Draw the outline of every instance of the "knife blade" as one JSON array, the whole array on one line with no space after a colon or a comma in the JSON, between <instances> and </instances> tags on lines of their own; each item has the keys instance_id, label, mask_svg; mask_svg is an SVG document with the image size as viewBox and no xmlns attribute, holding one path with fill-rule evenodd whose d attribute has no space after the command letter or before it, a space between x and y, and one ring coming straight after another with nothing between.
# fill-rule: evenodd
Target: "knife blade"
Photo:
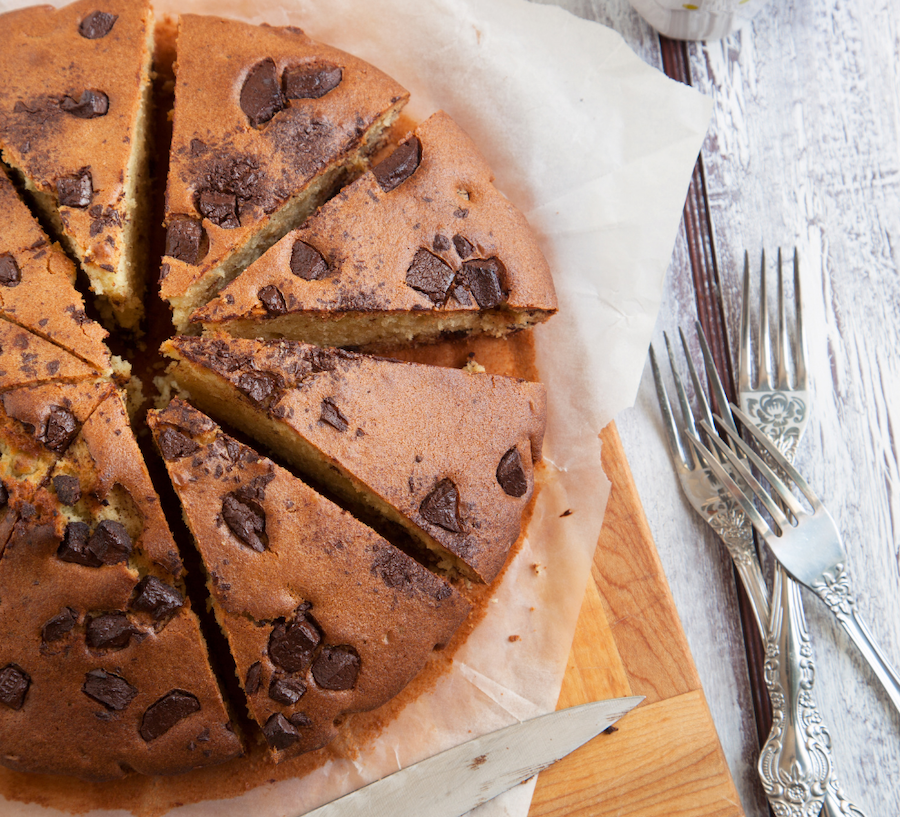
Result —
<instances>
[{"instance_id":1,"label":"knife blade","mask_svg":"<svg viewBox=\"0 0 900 817\"><path fill-rule=\"evenodd\" d=\"M567 755L605 730L641 702L644 697L629 697L588 703L529 719L469 741L398 771L308 813L304 817L422 817L458 817L528 779Z\"/></svg>"}]
</instances>

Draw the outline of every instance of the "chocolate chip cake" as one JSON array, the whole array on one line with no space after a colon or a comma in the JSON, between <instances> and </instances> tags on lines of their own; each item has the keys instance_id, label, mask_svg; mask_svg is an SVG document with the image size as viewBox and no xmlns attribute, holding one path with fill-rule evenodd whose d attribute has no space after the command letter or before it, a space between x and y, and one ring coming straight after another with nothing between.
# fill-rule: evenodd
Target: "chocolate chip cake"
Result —
<instances>
[{"instance_id":1,"label":"chocolate chip cake","mask_svg":"<svg viewBox=\"0 0 900 817\"><path fill-rule=\"evenodd\" d=\"M55 235L86 271L92 288L122 327L136 329L142 315L147 221L147 118L153 38L153 19L148 0L104 0L101 8L92 0L82 0L60 9L40 5L0 15L0 152L44 218L53 225Z\"/></svg>"},{"instance_id":2,"label":"chocolate chip cake","mask_svg":"<svg viewBox=\"0 0 900 817\"><path fill-rule=\"evenodd\" d=\"M335 738L346 715L378 708L402 691L455 635L482 592L471 585L495 580L521 532L543 439L547 398L542 385L512 378L381 358L329 346L389 345L478 332L502 336L552 316L557 306L548 267L522 217L494 187L491 171L466 134L441 112L409 133L389 132L409 94L395 81L360 59L309 39L302 31L186 14L157 28L147 0L79 1L59 10L44 5L0 15L0 431L0 764L20 771L72 775L94 781L185 772L249 754L253 767L323 747ZM109 351L95 308L122 328L109 340L139 357L146 386L166 362L151 358L160 338L182 397L130 418L123 392L128 365ZM168 48L176 50L171 157L164 196L152 217L148 165L151 83L163 101ZM146 241L154 219L159 223L160 284L148 326L141 324L145 267L154 264ZM182 335L172 337L165 300ZM101 300L84 303L85 282ZM178 527L178 499L188 528ZM148 427L163 461L150 449Z\"/></svg>"},{"instance_id":3,"label":"chocolate chip cake","mask_svg":"<svg viewBox=\"0 0 900 817\"><path fill-rule=\"evenodd\" d=\"M173 376L196 404L258 439L352 503L402 525L442 567L477 581L490 582L502 568L509 549L519 536L522 516L533 489L533 464L540 459L547 399L542 385L510 378L385 359L290 341L258 341L219 336L204 337L177 336L164 344L163 352L174 359Z\"/></svg>"},{"instance_id":4,"label":"chocolate chip cake","mask_svg":"<svg viewBox=\"0 0 900 817\"><path fill-rule=\"evenodd\" d=\"M345 713L373 709L395 696L422 668L433 649L445 645L468 614L469 605L456 590L282 468L222 432L212 420L177 399L163 412L150 413L149 424L163 456L206 569L210 596L217 617L228 638L251 713L276 758L324 746L336 736L335 720Z\"/></svg>"},{"instance_id":5,"label":"chocolate chip cake","mask_svg":"<svg viewBox=\"0 0 900 817\"><path fill-rule=\"evenodd\" d=\"M298 229L291 232L190 318L208 330L221 329L240 337L291 338L326 346L340 346L434 340L446 334L480 332L500 336L547 319L558 307L549 268L523 215L494 187L492 171L472 141L446 113L438 112L420 125L391 154L322 207Z\"/></svg>"},{"instance_id":6,"label":"chocolate chip cake","mask_svg":"<svg viewBox=\"0 0 900 817\"><path fill-rule=\"evenodd\" d=\"M173 134L166 201L167 242L161 277L161 295L172 307L175 326L186 331L190 314L293 227L299 224L344 182L363 171L366 157L382 145L387 130L408 98L408 91L368 63L331 47L314 42L299 29L254 26L232 20L183 15L178 32Z\"/></svg>"}]
</instances>

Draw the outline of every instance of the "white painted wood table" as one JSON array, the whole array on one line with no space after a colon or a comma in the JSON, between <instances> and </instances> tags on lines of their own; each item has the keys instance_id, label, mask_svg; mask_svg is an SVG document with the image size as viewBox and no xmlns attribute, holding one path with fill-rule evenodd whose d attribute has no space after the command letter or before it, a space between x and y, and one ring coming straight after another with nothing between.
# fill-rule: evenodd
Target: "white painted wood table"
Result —
<instances>
[{"instance_id":1,"label":"white painted wood table","mask_svg":"<svg viewBox=\"0 0 900 817\"><path fill-rule=\"evenodd\" d=\"M744 249L757 267L760 250L800 249L814 403L811 422L797 456L797 465L837 519L848 551L849 569L859 585L859 605L885 651L900 665L900 196L900 0L848 3L835 0L773 0L753 21L723 41L687 45L692 85L715 100L713 119L702 154L712 240L734 367ZM755 771L758 742L733 572L723 547L685 501L672 471L648 366L634 407L616 420L730 767L748 815L763 815L767 809ZM818 669L816 693L834 740L836 766L847 794L871 817L900 814L900 717L848 638L811 594L804 592ZM659 37L623 0L544 0L615 28L647 63L663 67ZM698 311L684 226L675 247L653 342L661 348L664 334L692 326Z\"/></svg>"}]
</instances>

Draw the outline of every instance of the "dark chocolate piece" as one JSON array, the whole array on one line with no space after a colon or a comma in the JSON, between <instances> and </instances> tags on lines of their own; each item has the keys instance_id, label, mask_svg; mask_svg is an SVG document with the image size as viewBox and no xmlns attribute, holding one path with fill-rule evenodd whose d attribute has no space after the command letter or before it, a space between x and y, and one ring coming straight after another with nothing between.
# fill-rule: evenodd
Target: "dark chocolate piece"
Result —
<instances>
[{"instance_id":1,"label":"dark chocolate piece","mask_svg":"<svg viewBox=\"0 0 900 817\"><path fill-rule=\"evenodd\" d=\"M415 135L402 144L388 156L371 169L379 185L384 192L390 192L411 176L419 166L422 156L422 147L420 141Z\"/></svg>"},{"instance_id":2,"label":"dark chocolate piece","mask_svg":"<svg viewBox=\"0 0 900 817\"><path fill-rule=\"evenodd\" d=\"M333 647L324 647L312 666L312 674L317 684L322 688L338 691L354 689L360 670L360 657L354 648L348 645L340 645Z\"/></svg>"},{"instance_id":3,"label":"dark chocolate piece","mask_svg":"<svg viewBox=\"0 0 900 817\"><path fill-rule=\"evenodd\" d=\"M42 436L42 443L49 449L57 453L63 453L78 432L78 424L74 415L66 408L58 406L52 406L47 416Z\"/></svg>"},{"instance_id":4,"label":"dark chocolate piece","mask_svg":"<svg viewBox=\"0 0 900 817\"><path fill-rule=\"evenodd\" d=\"M63 111L81 119L91 119L106 115L109 108L109 98L105 93L95 90L85 89L78 100L68 96L63 97L60 107Z\"/></svg>"},{"instance_id":5,"label":"dark chocolate piece","mask_svg":"<svg viewBox=\"0 0 900 817\"><path fill-rule=\"evenodd\" d=\"M277 316L286 314L287 310L286 303L283 294L277 286L273 285L267 285L259 290L258 295L259 299L266 311L270 315Z\"/></svg>"},{"instance_id":6,"label":"dark chocolate piece","mask_svg":"<svg viewBox=\"0 0 900 817\"><path fill-rule=\"evenodd\" d=\"M273 678L269 688L268 694L271 699L285 706L290 706L296 703L305 693L307 689L306 684L298 678Z\"/></svg>"},{"instance_id":7,"label":"dark chocolate piece","mask_svg":"<svg viewBox=\"0 0 900 817\"><path fill-rule=\"evenodd\" d=\"M331 398L324 398L321 404L321 410L320 421L329 425L341 432L346 431L349 424L347 419L338 408Z\"/></svg>"},{"instance_id":8,"label":"dark chocolate piece","mask_svg":"<svg viewBox=\"0 0 900 817\"><path fill-rule=\"evenodd\" d=\"M93 194L92 176L89 168L83 168L74 175L58 178L56 185L58 201L59 205L85 209L91 204Z\"/></svg>"},{"instance_id":9,"label":"dark chocolate piece","mask_svg":"<svg viewBox=\"0 0 900 817\"><path fill-rule=\"evenodd\" d=\"M465 238L458 234L453 236L453 243L457 253L461 259L465 259L472 255L474 248L472 244Z\"/></svg>"},{"instance_id":10,"label":"dark chocolate piece","mask_svg":"<svg viewBox=\"0 0 900 817\"><path fill-rule=\"evenodd\" d=\"M503 455L496 471L496 479L506 494L515 497L523 497L527 491L528 486L526 477L517 448L513 447Z\"/></svg>"},{"instance_id":11,"label":"dark chocolate piece","mask_svg":"<svg viewBox=\"0 0 900 817\"><path fill-rule=\"evenodd\" d=\"M329 271L327 263L319 251L302 240L297 239L293 246L291 255L290 266L292 273L305 280L319 280L326 277Z\"/></svg>"},{"instance_id":12,"label":"dark chocolate piece","mask_svg":"<svg viewBox=\"0 0 900 817\"><path fill-rule=\"evenodd\" d=\"M52 480L57 496L62 504L69 506L75 505L81 498L81 488L78 478L74 476L61 474L53 477Z\"/></svg>"},{"instance_id":13,"label":"dark chocolate piece","mask_svg":"<svg viewBox=\"0 0 900 817\"><path fill-rule=\"evenodd\" d=\"M300 728L307 728L312 726L313 724L312 720L306 714L298 712L290 716L288 720L294 726Z\"/></svg>"},{"instance_id":14,"label":"dark chocolate piece","mask_svg":"<svg viewBox=\"0 0 900 817\"><path fill-rule=\"evenodd\" d=\"M207 235L199 220L186 217L173 220L167 229L166 238L165 255L178 259L192 265L196 265L204 258L208 251L209 244Z\"/></svg>"},{"instance_id":15,"label":"dark chocolate piece","mask_svg":"<svg viewBox=\"0 0 900 817\"><path fill-rule=\"evenodd\" d=\"M60 560L90 567L100 567L103 562L89 549L88 544L90 533L90 526L84 522L76 521L67 523L64 533L63 540L57 552L57 556Z\"/></svg>"},{"instance_id":16,"label":"dark chocolate piece","mask_svg":"<svg viewBox=\"0 0 900 817\"><path fill-rule=\"evenodd\" d=\"M222 517L228 527L239 540L256 552L264 552L268 546L268 541L265 531L265 512L258 503L250 499L239 497L234 493L230 493L224 498L222 508Z\"/></svg>"},{"instance_id":17,"label":"dark chocolate piece","mask_svg":"<svg viewBox=\"0 0 900 817\"><path fill-rule=\"evenodd\" d=\"M133 543L125 527L117 521L106 519L100 522L88 542L88 550L95 554L102 563L109 565L126 562L132 551Z\"/></svg>"},{"instance_id":18,"label":"dark chocolate piece","mask_svg":"<svg viewBox=\"0 0 900 817\"><path fill-rule=\"evenodd\" d=\"M21 271L13 255L7 252L0 254L0 285L8 287L16 287L21 281Z\"/></svg>"},{"instance_id":19,"label":"dark chocolate piece","mask_svg":"<svg viewBox=\"0 0 900 817\"><path fill-rule=\"evenodd\" d=\"M86 673L81 692L101 704L110 711L122 711L128 706L137 694L137 689L127 682L124 678L97 668Z\"/></svg>"},{"instance_id":20,"label":"dark chocolate piece","mask_svg":"<svg viewBox=\"0 0 900 817\"><path fill-rule=\"evenodd\" d=\"M104 614L88 620L86 631L86 643L93 649L121 649L128 646L132 635L138 632L123 612Z\"/></svg>"},{"instance_id":21,"label":"dark chocolate piece","mask_svg":"<svg viewBox=\"0 0 900 817\"><path fill-rule=\"evenodd\" d=\"M285 107L277 77L277 69L273 59L267 57L250 70L243 84L240 96L240 106L254 127L264 124Z\"/></svg>"},{"instance_id":22,"label":"dark chocolate piece","mask_svg":"<svg viewBox=\"0 0 900 817\"><path fill-rule=\"evenodd\" d=\"M14 710L20 710L24 703L31 681L29 674L16 664L11 663L0 669L0 703Z\"/></svg>"},{"instance_id":23,"label":"dark chocolate piece","mask_svg":"<svg viewBox=\"0 0 900 817\"><path fill-rule=\"evenodd\" d=\"M237 387L250 401L256 408L267 409L273 401L279 390L280 385L278 376L268 372L247 372L238 377Z\"/></svg>"},{"instance_id":24,"label":"dark chocolate piece","mask_svg":"<svg viewBox=\"0 0 900 817\"><path fill-rule=\"evenodd\" d=\"M9 499L9 495L7 490L5 486L0 481L0 508L6 507L8 503Z\"/></svg>"},{"instance_id":25,"label":"dark chocolate piece","mask_svg":"<svg viewBox=\"0 0 900 817\"><path fill-rule=\"evenodd\" d=\"M269 718L263 728L263 733L270 747L277 750L283 750L291 746L299 740L299 736L295 727L280 713L276 713Z\"/></svg>"},{"instance_id":26,"label":"dark chocolate piece","mask_svg":"<svg viewBox=\"0 0 900 817\"><path fill-rule=\"evenodd\" d=\"M441 259L424 248L420 248L416 253L412 262L406 273L405 281L407 285L425 294L435 305L440 306L446 301L448 292L453 281L455 274L451 267Z\"/></svg>"},{"instance_id":27,"label":"dark chocolate piece","mask_svg":"<svg viewBox=\"0 0 900 817\"><path fill-rule=\"evenodd\" d=\"M268 642L268 652L271 659L275 664L288 672L300 672L306 669L312 661L313 653L321 640L321 636L316 626L303 615L299 615L286 624L278 623L273 629Z\"/></svg>"},{"instance_id":28,"label":"dark chocolate piece","mask_svg":"<svg viewBox=\"0 0 900 817\"><path fill-rule=\"evenodd\" d=\"M283 77L284 95L289 99L316 99L320 98L338 86L342 79L342 68L322 59L302 65L287 67L284 72Z\"/></svg>"},{"instance_id":29,"label":"dark chocolate piece","mask_svg":"<svg viewBox=\"0 0 900 817\"><path fill-rule=\"evenodd\" d=\"M167 426L162 429L157 437L157 443L163 457L167 460L173 460L182 458L193 454L199 450L200 445L186 435L174 428Z\"/></svg>"},{"instance_id":30,"label":"dark chocolate piece","mask_svg":"<svg viewBox=\"0 0 900 817\"><path fill-rule=\"evenodd\" d=\"M114 24L119 16L98 10L92 12L83 19L79 26L79 32L82 37L92 40L103 38L112 30Z\"/></svg>"},{"instance_id":31,"label":"dark chocolate piece","mask_svg":"<svg viewBox=\"0 0 900 817\"><path fill-rule=\"evenodd\" d=\"M462 264L461 276L465 284L481 308L486 309L498 307L507 300L507 295L503 290L501 279L505 274L505 269L500 261L496 257L485 259L477 259L466 261Z\"/></svg>"},{"instance_id":32,"label":"dark chocolate piece","mask_svg":"<svg viewBox=\"0 0 900 817\"><path fill-rule=\"evenodd\" d=\"M202 215L213 223L225 229L234 229L240 226L237 210L237 195L209 190L202 190L199 197L198 208Z\"/></svg>"},{"instance_id":33,"label":"dark chocolate piece","mask_svg":"<svg viewBox=\"0 0 900 817\"><path fill-rule=\"evenodd\" d=\"M426 520L447 530L456 533L462 532L461 521L459 517L459 493L454 483L449 479L442 479L422 502L420 506L420 513Z\"/></svg>"},{"instance_id":34,"label":"dark chocolate piece","mask_svg":"<svg viewBox=\"0 0 900 817\"><path fill-rule=\"evenodd\" d=\"M433 240L433 250L436 252L442 252L450 250L451 245L450 240L441 234L436 234Z\"/></svg>"},{"instance_id":35,"label":"dark chocolate piece","mask_svg":"<svg viewBox=\"0 0 900 817\"><path fill-rule=\"evenodd\" d=\"M149 742L165 734L179 722L201 709L200 701L191 693L176 689L171 691L150 706L144 713L140 729L140 735L145 741Z\"/></svg>"},{"instance_id":36,"label":"dark chocolate piece","mask_svg":"<svg viewBox=\"0 0 900 817\"><path fill-rule=\"evenodd\" d=\"M153 576L146 576L138 584L129 605L130 609L150 614L155 622L160 622L182 607L184 603L184 598L178 590Z\"/></svg>"},{"instance_id":37,"label":"dark chocolate piece","mask_svg":"<svg viewBox=\"0 0 900 817\"><path fill-rule=\"evenodd\" d=\"M259 691L261 679L261 663L258 661L252 664L248 669L245 680L244 686L246 694L251 695L255 694Z\"/></svg>"},{"instance_id":38,"label":"dark chocolate piece","mask_svg":"<svg viewBox=\"0 0 900 817\"><path fill-rule=\"evenodd\" d=\"M42 640L46 643L53 642L60 640L72 630L77 622L77 615L76 611L69 607L65 607L60 613L50 619L43 625L41 633Z\"/></svg>"}]
</instances>

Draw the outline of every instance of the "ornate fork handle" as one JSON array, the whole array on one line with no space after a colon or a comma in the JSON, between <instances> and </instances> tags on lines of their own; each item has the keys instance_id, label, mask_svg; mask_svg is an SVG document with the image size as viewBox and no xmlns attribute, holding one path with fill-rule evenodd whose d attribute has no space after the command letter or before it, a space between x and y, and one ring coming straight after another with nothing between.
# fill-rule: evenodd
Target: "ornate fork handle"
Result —
<instances>
[{"instance_id":1,"label":"ornate fork handle","mask_svg":"<svg viewBox=\"0 0 900 817\"><path fill-rule=\"evenodd\" d=\"M900 678L887 657L879 647L859 614L849 577L843 563L837 563L832 572L825 574L825 580L816 582L810 585L811 589L822 599L859 649L884 687L896 709L900 712Z\"/></svg>"},{"instance_id":2,"label":"ornate fork handle","mask_svg":"<svg viewBox=\"0 0 900 817\"><path fill-rule=\"evenodd\" d=\"M831 742L812 694L815 672L809 636L802 613L802 604L795 584L779 569L775 573L773 587L772 619L767 642L765 676L773 711L772 729L760 755L758 767L763 786L776 817L816 817L822 809L832 774Z\"/></svg>"}]
</instances>

